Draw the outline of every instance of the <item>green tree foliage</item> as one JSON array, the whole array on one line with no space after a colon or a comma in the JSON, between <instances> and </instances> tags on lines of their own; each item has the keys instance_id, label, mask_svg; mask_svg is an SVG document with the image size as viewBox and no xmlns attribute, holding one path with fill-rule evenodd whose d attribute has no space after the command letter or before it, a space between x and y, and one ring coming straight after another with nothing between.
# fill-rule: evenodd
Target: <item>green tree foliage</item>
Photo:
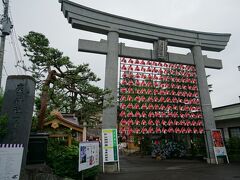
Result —
<instances>
[{"instance_id":1,"label":"green tree foliage","mask_svg":"<svg viewBox=\"0 0 240 180\"><path fill-rule=\"evenodd\" d=\"M4 96L3 93L2 89L0 89L0 111L2 109L3 99Z\"/></svg>"},{"instance_id":2,"label":"green tree foliage","mask_svg":"<svg viewBox=\"0 0 240 180\"><path fill-rule=\"evenodd\" d=\"M19 39L24 49L24 56L28 57L31 63L30 67L22 67L33 74L31 75L37 80L37 88L40 92L40 97L37 104L38 116L38 128L43 130L43 125L46 117L52 109L57 108L62 112L67 113L75 113L77 116L86 118L95 114L102 110L103 106L103 99L104 95L108 94L109 90L104 90L92 84L100 80L90 69L88 64L74 65L67 56L64 56L62 52L57 49L51 47L48 39L43 34L31 31L30 33ZM110 102L109 98L106 102Z\"/></svg>"}]
</instances>

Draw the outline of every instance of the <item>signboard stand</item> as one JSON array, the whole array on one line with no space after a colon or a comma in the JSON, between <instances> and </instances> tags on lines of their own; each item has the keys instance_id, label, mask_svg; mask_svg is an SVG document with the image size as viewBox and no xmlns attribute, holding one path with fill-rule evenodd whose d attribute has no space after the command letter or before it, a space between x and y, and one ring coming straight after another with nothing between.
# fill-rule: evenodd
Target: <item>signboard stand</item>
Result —
<instances>
[{"instance_id":1,"label":"signboard stand","mask_svg":"<svg viewBox=\"0 0 240 180\"><path fill-rule=\"evenodd\" d=\"M224 143L223 138L221 132L221 130L214 129L216 130L211 130L212 138L213 142L213 146L215 158L217 164L219 164L218 159L218 157L222 157L225 156L228 163L229 165L229 160L226 149Z\"/></svg>"},{"instance_id":2,"label":"signboard stand","mask_svg":"<svg viewBox=\"0 0 240 180\"><path fill-rule=\"evenodd\" d=\"M0 144L0 179L13 179L18 180L20 177L20 171L22 162L23 152L24 149L22 144Z\"/></svg>"},{"instance_id":3,"label":"signboard stand","mask_svg":"<svg viewBox=\"0 0 240 180\"><path fill-rule=\"evenodd\" d=\"M103 172L105 172L105 163L117 163L117 169L118 173L120 171L119 156L118 142L117 129L102 129L102 146L103 164Z\"/></svg>"}]
</instances>

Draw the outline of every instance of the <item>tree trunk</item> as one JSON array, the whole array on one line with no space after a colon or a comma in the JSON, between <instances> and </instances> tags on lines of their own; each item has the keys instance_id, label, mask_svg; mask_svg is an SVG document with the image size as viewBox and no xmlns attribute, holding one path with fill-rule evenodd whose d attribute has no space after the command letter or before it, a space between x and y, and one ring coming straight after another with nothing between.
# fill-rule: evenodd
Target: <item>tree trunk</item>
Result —
<instances>
[{"instance_id":1,"label":"tree trunk","mask_svg":"<svg viewBox=\"0 0 240 180\"><path fill-rule=\"evenodd\" d=\"M38 117L38 129L41 130L43 129L44 123L44 122L46 115L47 106L49 98L49 94L48 94L50 83L55 79L55 75L56 71L52 70L51 69L48 73L48 75L43 85L42 92L40 99L41 105Z\"/></svg>"},{"instance_id":2,"label":"tree trunk","mask_svg":"<svg viewBox=\"0 0 240 180\"><path fill-rule=\"evenodd\" d=\"M73 114L75 113L76 109L77 93L75 93L73 92L71 99L70 109L70 113Z\"/></svg>"}]
</instances>

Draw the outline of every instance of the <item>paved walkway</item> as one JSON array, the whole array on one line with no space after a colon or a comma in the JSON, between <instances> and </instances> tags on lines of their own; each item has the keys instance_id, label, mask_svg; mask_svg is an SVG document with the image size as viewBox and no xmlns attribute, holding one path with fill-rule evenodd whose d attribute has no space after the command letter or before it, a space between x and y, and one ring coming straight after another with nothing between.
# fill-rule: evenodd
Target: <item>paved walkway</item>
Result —
<instances>
[{"instance_id":1,"label":"paved walkway","mask_svg":"<svg viewBox=\"0 0 240 180\"><path fill-rule=\"evenodd\" d=\"M120 173L106 174L100 174L99 180L176 180L174 179L181 180L236 180L240 180L240 163L236 163L216 165L210 165L203 162L188 160L159 160L151 159L150 157L146 157L142 158L137 156L124 156L120 158L121 171Z\"/></svg>"}]
</instances>

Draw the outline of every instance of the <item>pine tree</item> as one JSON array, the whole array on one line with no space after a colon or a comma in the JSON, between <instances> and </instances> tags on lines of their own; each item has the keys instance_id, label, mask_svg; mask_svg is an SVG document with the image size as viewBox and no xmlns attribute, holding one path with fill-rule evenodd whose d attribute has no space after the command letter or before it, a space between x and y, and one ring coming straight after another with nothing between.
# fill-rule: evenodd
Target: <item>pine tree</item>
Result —
<instances>
[{"instance_id":1,"label":"pine tree","mask_svg":"<svg viewBox=\"0 0 240 180\"><path fill-rule=\"evenodd\" d=\"M88 113L88 116L101 111L103 107L102 103L103 101L103 96L109 93L109 90L104 90L92 84L92 82L96 82L100 80L89 68L89 64L84 64L76 66L70 61L69 57L63 55L63 52L51 47L48 39L43 34L31 31L30 33L19 39L24 49L24 56L28 57L31 64L29 67L24 66L23 68L31 73L37 83L37 88L40 92L40 104L38 114L38 129L42 130L44 122L46 118L47 112L54 108L58 108L66 113L74 113L81 114L78 112L83 112Z\"/></svg>"}]
</instances>

